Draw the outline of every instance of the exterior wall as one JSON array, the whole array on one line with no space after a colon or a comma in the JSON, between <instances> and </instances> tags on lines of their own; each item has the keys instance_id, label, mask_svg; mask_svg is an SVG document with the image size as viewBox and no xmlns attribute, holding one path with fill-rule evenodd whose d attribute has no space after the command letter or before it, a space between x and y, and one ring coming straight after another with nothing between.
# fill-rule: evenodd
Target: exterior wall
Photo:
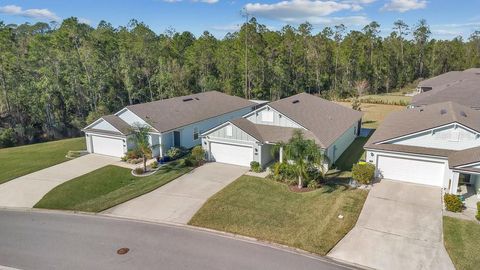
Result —
<instances>
[{"instance_id":1,"label":"exterior wall","mask_svg":"<svg viewBox=\"0 0 480 270\"><path fill-rule=\"evenodd\" d=\"M480 175L471 175L472 178L474 182L474 187L477 194L478 195L480 195Z\"/></svg>"},{"instance_id":2,"label":"exterior wall","mask_svg":"<svg viewBox=\"0 0 480 270\"><path fill-rule=\"evenodd\" d=\"M86 133L85 132L86 145L87 151L88 153L92 153L92 146L91 137Z\"/></svg>"},{"instance_id":3,"label":"exterior wall","mask_svg":"<svg viewBox=\"0 0 480 270\"><path fill-rule=\"evenodd\" d=\"M422 147L455 150L461 150L478 146L480 146L480 138L474 133L460 126L456 128L452 125L440 128L439 128L432 131L428 131L412 136L406 138L400 139L390 142L390 143L394 144L398 144ZM452 140L452 132L458 132L458 141Z\"/></svg>"},{"instance_id":4,"label":"exterior wall","mask_svg":"<svg viewBox=\"0 0 480 270\"><path fill-rule=\"evenodd\" d=\"M208 135L209 138L221 139L225 139L227 141L238 141L236 140L253 142L258 141L245 132L234 125L233 124L229 124L225 126L216 130L209 134ZM226 131L228 127L232 127L232 136L228 136Z\"/></svg>"},{"instance_id":5,"label":"exterior wall","mask_svg":"<svg viewBox=\"0 0 480 270\"><path fill-rule=\"evenodd\" d=\"M330 160L330 163L334 163L341 155L351 144L355 139L357 136L357 129L358 123L355 123L346 131L327 149L326 154L327 152L327 156Z\"/></svg>"},{"instance_id":6,"label":"exterior wall","mask_svg":"<svg viewBox=\"0 0 480 270\"><path fill-rule=\"evenodd\" d=\"M139 117L127 109L125 109L119 113L115 114L119 117L124 121L129 124L129 125L134 126L134 124L141 124L143 125L148 124Z\"/></svg>"},{"instance_id":7,"label":"exterior wall","mask_svg":"<svg viewBox=\"0 0 480 270\"><path fill-rule=\"evenodd\" d=\"M300 128L304 129L301 126L289 119L284 115L280 113L269 106L267 105L261 109L257 111L253 114L245 118L252 122L257 124L270 125L286 127ZM262 121L262 117L263 113L268 111L272 111L273 113L273 120L272 122L268 122Z\"/></svg>"},{"instance_id":8,"label":"exterior wall","mask_svg":"<svg viewBox=\"0 0 480 270\"><path fill-rule=\"evenodd\" d=\"M168 149L170 149L173 145L173 131L180 131L180 142L181 146L187 148L191 148L197 145L201 144L201 134L206 131L226 122L233 119L238 118L246 114L252 110L251 106L246 108L205 120L188 125L162 134L162 151L164 155ZM197 140L194 140L193 133L195 128L198 128L199 136Z\"/></svg>"},{"instance_id":9,"label":"exterior wall","mask_svg":"<svg viewBox=\"0 0 480 270\"><path fill-rule=\"evenodd\" d=\"M366 150L366 161L374 165L375 165L375 177L379 176L377 160L379 155L383 156L403 158L412 159L416 159L441 163L444 163L444 169L443 176L444 174L443 183L443 188L448 190L449 183L453 176L453 172L449 168L447 159L438 157L431 157L419 155L403 153L388 152L380 151ZM408 169L415 169L413 168L405 168Z\"/></svg>"},{"instance_id":10,"label":"exterior wall","mask_svg":"<svg viewBox=\"0 0 480 270\"><path fill-rule=\"evenodd\" d=\"M160 148L161 142L161 135L159 134L152 134L152 132L149 136L149 142L152 147L153 145L152 152L152 156L155 157L161 156L161 152Z\"/></svg>"},{"instance_id":11,"label":"exterior wall","mask_svg":"<svg viewBox=\"0 0 480 270\"><path fill-rule=\"evenodd\" d=\"M117 129L110 124L104 120L103 119L96 124L91 127L92 128L102 130L117 132L120 132Z\"/></svg>"}]
</instances>

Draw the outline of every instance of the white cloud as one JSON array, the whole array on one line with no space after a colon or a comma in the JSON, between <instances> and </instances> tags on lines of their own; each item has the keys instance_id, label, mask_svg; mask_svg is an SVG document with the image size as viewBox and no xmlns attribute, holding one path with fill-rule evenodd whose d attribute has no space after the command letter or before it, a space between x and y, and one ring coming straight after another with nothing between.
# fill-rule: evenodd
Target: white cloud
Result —
<instances>
[{"instance_id":1,"label":"white cloud","mask_svg":"<svg viewBox=\"0 0 480 270\"><path fill-rule=\"evenodd\" d=\"M20 16L28 18L36 19L40 20L59 21L60 21L60 17L59 17L54 13L51 11L47 9L27 9L23 10L22 7L14 5L8 5L0 7L0 13L3 14Z\"/></svg>"},{"instance_id":2,"label":"white cloud","mask_svg":"<svg viewBox=\"0 0 480 270\"><path fill-rule=\"evenodd\" d=\"M198 2L210 4L214 4L220 1L218 0L191 0L191 2ZM184 1L182 0L162 0L165 2L172 3L176 3Z\"/></svg>"},{"instance_id":3,"label":"white cloud","mask_svg":"<svg viewBox=\"0 0 480 270\"><path fill-rule=\"evenodd\" d=\"M80 17L81 18L78 18L79 23L83 23L89 25L91 25L91 21L89 19Z\"/></svg>"},{"instance_id":4,"label":"white cloud","mask_svg":"<svg viewBox=\"0 0 480 270\"><path fill-rule=\"evenodd\" d=\"M382 8L382 10L391 11L397 11L402 13L410 10L421 9L425 8L427 5L427 1L425 0L391 0L390 2L385 4Z\"/></svg>"}]
</instances>

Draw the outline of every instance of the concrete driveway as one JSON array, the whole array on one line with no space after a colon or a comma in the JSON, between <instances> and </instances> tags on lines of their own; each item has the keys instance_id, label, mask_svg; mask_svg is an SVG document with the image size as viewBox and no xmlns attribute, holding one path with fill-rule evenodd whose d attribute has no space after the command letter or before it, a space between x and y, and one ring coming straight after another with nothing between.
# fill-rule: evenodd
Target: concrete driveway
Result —
<instances>
[{"instance_id":1,"label":"concrete driveway","mask_svg":"<svg viewBox=\"0 0 480 270\"><path fill-rule=\"evenodd\" d=\"M191 218L201 207L207 199L248 171L248 167L243 167L232 165L217 163L208 163L151 192L102 212L108 215L152 221L186 224Z\"/></svg>"},{"instance_id":2,"label":"concrete driveway","mask_svg":"<svg viewBox=\"0 0 480 270\"><path fill-rule=\"evenodd\" d=\"M375 184L369 194L356 225L334 248L328 255L333 258L377 269L455 269L443 245L441 188L418 185L396 181L383 180L379 183Z\"/></svg>"},{"instance_id":3,"label":"concrete driveway","mask_svg":"<svg viewBox=\"0 0 480 270\"><path fill-rule=\"evenodd\" d=\"M48 192L55 187L67 181L105 166L116 162L119 159L111 157L93 154L89 154L84 156L49 167L33 173L16 178L0 185L0 207L24 207L31 208Z\"/></svg>"}]
</instances>

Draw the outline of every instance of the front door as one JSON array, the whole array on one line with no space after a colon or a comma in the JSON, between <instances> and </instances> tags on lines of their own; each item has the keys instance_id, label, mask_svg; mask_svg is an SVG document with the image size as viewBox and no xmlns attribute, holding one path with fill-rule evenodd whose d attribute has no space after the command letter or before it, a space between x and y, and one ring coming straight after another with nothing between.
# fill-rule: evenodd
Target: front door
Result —
<instances>
[{"instance_id":1,"label":"front door","mask_svg":"<svg viewBox=\"0 0 480 270\"><path fill-rule=\"evenodd\" d=\"M181 144L180 143L180 131L175 131L173 132L174 138L174 146L178 148L179 148Z\"/></svg>"}]
</instances>

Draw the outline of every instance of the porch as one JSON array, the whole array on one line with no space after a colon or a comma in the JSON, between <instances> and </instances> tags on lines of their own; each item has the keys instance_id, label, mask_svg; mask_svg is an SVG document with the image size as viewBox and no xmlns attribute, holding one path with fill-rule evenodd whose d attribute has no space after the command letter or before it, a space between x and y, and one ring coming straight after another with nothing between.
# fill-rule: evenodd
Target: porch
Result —
<instances>
[{"instance_id":1,"label":"porch","mask_svg":"<svg viewBox=\"0 0 480 270\"><path fill-rule=\"evenodd\" d=\"M455 185L452 187L453 189L451 193L459 195L463 202L465 207L469 210L477 210L477 204L480 200L480 172L463 172L453 171L453 184L457 183L455 189Z\"/></svg>"}]
</instances>

